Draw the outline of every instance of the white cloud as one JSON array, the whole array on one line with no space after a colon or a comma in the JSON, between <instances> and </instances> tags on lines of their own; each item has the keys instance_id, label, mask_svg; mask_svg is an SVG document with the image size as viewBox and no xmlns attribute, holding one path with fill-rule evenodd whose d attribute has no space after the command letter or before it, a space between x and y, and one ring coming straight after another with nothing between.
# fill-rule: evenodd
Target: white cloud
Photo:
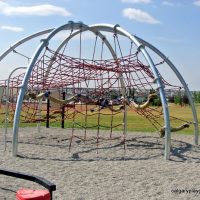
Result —
<instances>
[{"instance_id":1,"label":"white cloud","mask_svg":"<svg viewBox=\"0 0 200 200\"><path fill-rule=\"evenodd\" d=\"M5 30L7 30L15 32L22 32L25 30L23 28L14 26L0 26L0 29Z\"/></svg>"},{"instance_id":2,"label":"white cloud","mask_svg":"<svg viewBox=\"0 0 200 200\"><path fill-rule=\"evenodd\" d=\"M123 16L132 20L135 20L139 22L150 24L157 24L161 23L149 14L148 13L143 11L139 9L131 8L127 8L122 11Z\"/></svg>"},{"instance_id":3,"label":"white cloud","mask_svg":"<svg viewBox=\"0 0 200 200\"><path fill-rule=\"evenodd\" d=\"M200 0L197 0L193 2L195 4L193 5L200 6Z\"/></svg>"},{"instance_id":4,"label":"white cloud","mask_svg":"<svg viewBox=\"0 0 200 200\"><path fill-rule=\"evenodd\" d=\"M142 3L147 3L147 4L152 2L152 0L121 0L121 2L126 3L131 3L136 4L139 3L137 4Z\"/></svg>"},{"instance_id":5,"label":"white cloud","mask_svg":"<svg viewBox=\"0 0 200 200\"><path fill-rule=\"evenodd\" d=\"M1 13L8 16L15 15L32 15L43 16L54 15L69 16L72 14L67 11L67 10L61 7L56 6L48 4L37 5L33 6L11 6L8 4L0 1L0 13Z\"/></svg>"}]
</instances>

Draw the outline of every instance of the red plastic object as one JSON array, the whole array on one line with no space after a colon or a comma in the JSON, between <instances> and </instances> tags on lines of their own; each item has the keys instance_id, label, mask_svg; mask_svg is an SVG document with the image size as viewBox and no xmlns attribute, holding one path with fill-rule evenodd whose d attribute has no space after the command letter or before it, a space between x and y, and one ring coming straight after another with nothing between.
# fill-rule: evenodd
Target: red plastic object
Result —
<instances>
[{"instance_id":1,"label":"red plastic object","mask_svg":"<svg viewBox=\"0 0 200 200\"><path fill-rule=\"evenodd\" d=\"M48 190L37 190L25 189L21 189L17 191L16 195L16 199L19 200L49 200L51 199L50 194Z\"/></svg>"}]
</instances>

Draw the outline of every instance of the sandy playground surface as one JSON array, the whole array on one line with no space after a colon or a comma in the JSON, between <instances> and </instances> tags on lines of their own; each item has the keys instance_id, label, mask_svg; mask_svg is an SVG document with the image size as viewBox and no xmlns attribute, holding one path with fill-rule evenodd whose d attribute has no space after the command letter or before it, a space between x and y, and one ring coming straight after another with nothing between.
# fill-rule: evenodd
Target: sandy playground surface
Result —
<instances>
[{"instance_id":1,"label":"sandy playground surface","mask_svg":"<svg viewBox=\"0 0 200 200\"><path fill-rule=\"evenodd\" d=\"M96 140L92 140L85 142L75 137L72 144L71 152L69 152L69 138L71 135L71 130L54 128L42 128L39 134L36 128L20 128L19 147L19 157L11 157L12 128L8 130L7 149L4 153L4 129L0 129L0 164L2 168L23 172L40 176L56 184L57 189L53 194L53 198L57 200L147 200L184 199L191 200L196 199L200 199L200 147L194 145L193 136L178 135L172 134L172 149L170 161L165 161L163 157L164 151L164 140L154 133L129 133L126 144L126 151L124 151L124 145L120 144L120 140L107 140L99 141L97 155L97 145ZM0 175L0 199L7 200L15 199L15 192L20 188L43 189L39 184L2 175ZM84 131L77 130L76 135L84 135ZM89 135L96 135L93 130ZM103 135L110 135L104 131Z\"/></svg>"}]
</instances>

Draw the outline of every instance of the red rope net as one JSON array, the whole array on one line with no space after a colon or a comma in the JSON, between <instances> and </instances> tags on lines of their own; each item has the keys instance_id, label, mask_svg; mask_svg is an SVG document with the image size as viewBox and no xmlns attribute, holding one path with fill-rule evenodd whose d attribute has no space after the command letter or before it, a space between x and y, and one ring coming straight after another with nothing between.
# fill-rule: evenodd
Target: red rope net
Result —
<instances>
[{"instance_id":1,"label":"red rope net","mask_svg":"<svg viewBox=\"0 0 200 200\"><path fill-rule=\"evenodd\" d=\"M70 57L47 48L36 63L33 69L28 83L27 92L24 98L21 114L21 122L42 122L46 120L47 116L47 102L44 94L41 98L41 104L36 96L42 93L50 92L50 96L55 100L51 102L50 112L48 116L51 122L64 120L68 127L72 127L72 138L76 136L74 132L75 127L85 129L84 139L86 139L86 129L97 129L98 133L95 138L100 138L99 133L100 129L110 129L110 134L109 138L112 138L113 129L123 129L126 122L124 121L125 111L124 106L130 107L141 116L144 116L158 131L163 125L163 117L162 108L147 106L143 109L139 109L131 105L131 99L138 98L138 106L140 101L147 101L149 93L156 93L158 99L159 95L156 89L155 78L149 66L143 64L138 57L138 51L137 53L115 59L99 60L90 60ZM24 73L14 77L10 80L9 101L9 120L12 121L13 119L19 87L23 81ZM177 89L178 87L172 85L162 78L163 84ZM5 82L0 83L4 89L1 93L1 100L5 95ZM68 102L62 103L61 101L63 97L62 92L64 92L64 99L75 98ZM103 120L104 115L110 116L109 121ZM121 123L114 122L120 115L121 117Z\"/></svg>"}]
</instances>

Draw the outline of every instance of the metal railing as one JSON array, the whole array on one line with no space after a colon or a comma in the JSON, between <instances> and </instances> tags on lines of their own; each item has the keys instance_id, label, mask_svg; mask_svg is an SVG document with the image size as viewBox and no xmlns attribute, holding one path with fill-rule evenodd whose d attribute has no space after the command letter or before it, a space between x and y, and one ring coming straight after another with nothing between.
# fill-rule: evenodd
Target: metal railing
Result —
<instances>
[{"instance_id":1,"label":"metal railing","mask_svg":"<svg viewBox=\"0 0 200 200\"><path fill-rule=\"evenodd\" d=\"M23 179L37 183L40 185L41 185L47 189L48 189L50 194L51 200L53 199L53 191L56 191L56 185L45 179L41 177L37 176L24 173L23 173L16 171L1 169L0 170L0 174L13 177L21 179Z\"/></svg>"}]
</instances>

